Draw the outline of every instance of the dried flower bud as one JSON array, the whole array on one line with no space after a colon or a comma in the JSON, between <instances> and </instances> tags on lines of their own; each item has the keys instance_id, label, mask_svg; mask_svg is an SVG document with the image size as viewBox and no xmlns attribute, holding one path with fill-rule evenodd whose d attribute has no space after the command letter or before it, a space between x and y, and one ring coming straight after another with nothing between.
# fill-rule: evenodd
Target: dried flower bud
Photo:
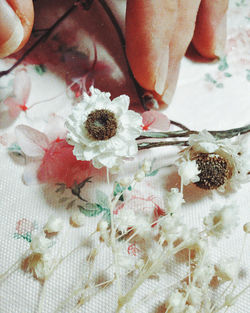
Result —
<instances>
[{"instance_id":1,"label":"dried flower bud","mask_svg":"<svg viewBox=\"0 0 250 313\"><path fill-rule=\"evenodd\" d=\"M150 160L144 160L142 167L142 169L145 173L149 173L151 169L152 163Z\"/></svg>"},{"instance_id":2,"label":"dried flower bud","mask_svg":"<svg viewBox=\"0 0 250 313\"><path fill-rule=\"evenodd\" d=\"M250 222L249 222L245 224L244 223L243 229L245 233L250 233Z\"/></svg>"},{"instance_id":3,"label":"dried flower bud","mask_svg":"<svg viewBox=\"0 0 250 313\"><path fill-rule=\"evenodd\" d=\"M107 230L109 226L108 222L104 220L100 220L97 225L97 231L99 231L99 232Z\"/></svg>"},{"instance_id":4,"label":"dried flower bud","mask_svg":"<svg viewBox=\"0 0 250 313\"><path fill-rule=\"evenodd\" d=\"M239 270L239 263L237 259L227 259L220 262L220 263L215 266L216 275L219 277L224 281L234 281L237 279Z\"/></svg>"},{"instance_id":5,"label":"dried flower bud","mask_svg":"<svg viewBox=\"0 0 250 313\"><path fill-rule=\"evenodd\" d=\"M30 248L33 252L41 254L45 253L51 245L51 241L47 238L45 237L45 233L44 232L37 234L33 236L32 235L32 240L30 246Z\"/></svg>"},{"instance_id":6,"label":"dried flower bud","mask_svg":"<svg viewBox=\"0 0 250 313\"><path fill-rule=\"evenodd\" d=\"M52 233L57 233L63 229L64 224L62 219L53 215L51 216L50 216L47 222L44 227L44 231L47 233L51 234Z\"/></svg>"},{"instance_id":7,"label":"dried flower bud","mask_svg":"<svg viewBox=\"0 0 250 313\"><path fill-rule=\"evenodd\" d=\"M135 175L135 179L137 182L141 182L145 177L145 173L141 168L140 171L139 169Z\"/></svg>"},{"instance_id":8,"label":"dried flower bud","mask_svg":"<svg viewBox=\"0 0 250 313\"><path fill-rule=\"evenodd\" d=\"M178 173L181 177L184 185L188 185L189 183L194 182L192 183L199 181L199 179L200 179L198 175L200 172L200 171L196 162L197 161L189 161L191 160L186 161L185 159L181 159L179 164L178 167Z\"/></svg>"},{"instance_id":9,"label":"dried flower bud","mask_svg":"<svg viewBox=\"0 0 250 313\"><path fill-rule=\"evenodd\" d=\"M79 227L84 225L86 219L84 214L79 211L76 211L71 215L70 222L73 227Z\"/></svg>"},{"instance_id":10,"label":"dried flower bud","mask_svg":"<svg viewBox=\"0 0 250 313\"><path fill-rule=\"evenodd\" d=\"M119 179L119 184L124 187L126 187L130 185L132 180L130 177L123 177L120 181Z\"/></svg>"}]
</instances>

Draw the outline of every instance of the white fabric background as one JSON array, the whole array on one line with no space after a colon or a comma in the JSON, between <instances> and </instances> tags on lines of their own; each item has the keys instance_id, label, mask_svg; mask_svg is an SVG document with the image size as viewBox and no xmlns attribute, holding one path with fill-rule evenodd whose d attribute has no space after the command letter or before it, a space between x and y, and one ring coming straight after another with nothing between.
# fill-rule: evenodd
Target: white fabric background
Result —
<instances>
[{"instance_id":1,"label":"white fabric background","mask_svg":"<svg viewBox=\"0 0 250 313\"><path fill-rule=\"evenodd\" d=\"M227 55L228 69L223 72L218 70L219 63L194 63L187 59L183 59L177 90L171 105L165 112L170 119L182 122L192 129L200 130L205 129L225 129L242 126L250 123L250 82L247 78L250 68L250 11L249 2L243 1L232 1L229 12ZM69 223L70 210L66 210L64 204L60 204L58 195L54 193L55 188L47 185L25 186L21 179L24 168L20 158L12 158L8 152L6 145L0 143L0 272L2 272L18 259L29 246L28 241L14 238L16 223L23 218L36 222L39 230L53 212L64 219L67 226L61 238L63 249L63 255L75 247L86 235L94 230L97 219L92 218L87 219L85 226L79 229L72 228ZM41 289L40 283L19 269L6 280L0 283L0 313L32 313L37 311L37 306ZM77 251L61 265L49 281L46 288L44 308L44 313L54 312L59 303L64 300L85 268L84 261L89 250L85 247ZM245 184L234 194L228 196L229 201L236 199L239 205L240 218L237 230L228 238L211 249L212 260L218 260L222 257L239 256L243 239L242 225L250 219L250 184ZM184 196L186 203L183 208L184 219L188 224L200 227L203 217L208 213L211 206L219 196L204 192L200 192L196 187L189 186L184 189ZM1 142L13 136L15 126L23 123L41 129L44 125L43 118L50 112L55 112L60 115L65 116L70 110L70 101L65 95L53 101L53 106L48 104L33 110L28 120L22 113L13 124L8 127L0 127ZM32 82L32 87L29 103L56 95L55 92L64 89L64 83L51 73L47 72L42 76L37 75L31 66L27 66ZM168 169L163 169L156 177L138 185L137 189L142 195L153 194L161 200L165 189L178 185L178 178ZM116 288L115 284L105 291L101 291L89 302L81 308L78 312L109 313L114 312L115 306L114 298ZM182 277L183 270L181 266L172 264L170 277L162 277L159 281L151 280L143 285L136 294L133 300L134 305L145 295L154 290L155 286L163 286L176 281ZM145 152L141 153L137 161L132 162L124 173L136 167L136 162L146 156L150 158L157 157L156 167L171 164L175 157L177 150L173 148ZM242 257L239 290L250 283L250 239L249 237ZM163 312L159 305L164 298L152 296L150 300L139 306L135 306L134 312ZM235 306L229 309L227 313L250 313L250 289L239 300ZM111 258L110 253L107 249L103 249L96 265L105 268L104 264L109 264ZM96 188L100 188L99 183L94 183L84 191L91 200ZM206 81L204 76L208 73L219 83L223 83L223 88L217 88L213 82ZM60 312L69 312L77 299L73 300ZM123 285L124 290L128 288L130 282L128 281ZM7 66L5 61L1 61L1 68ZM229 72L233 76L225 77L224 72ZM1 79L0 86L5 86L5 80Z\"/></svg>"}]
</instances>

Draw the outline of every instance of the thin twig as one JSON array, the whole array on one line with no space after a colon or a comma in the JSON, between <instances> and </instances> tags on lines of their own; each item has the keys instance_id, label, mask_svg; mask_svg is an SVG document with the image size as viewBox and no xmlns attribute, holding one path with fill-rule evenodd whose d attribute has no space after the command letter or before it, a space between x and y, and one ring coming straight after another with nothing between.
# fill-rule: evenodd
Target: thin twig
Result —
<instances>
[{"instance_id":1,"label":"thin twig","mask_svg":"<svg viewBox=\"0 0 250 313\"><path fill-rule=\"evenodd\" d=\"M189 131L190 131L190 129L181 123L171 120L170 119L170 123L184 130Z\"/></svg>"},{"instance_id":2,"label":"thin twig","mask_svg":"<svg viewBox=\"0 0 250 313\"><path fill-rule=\"evenodd\" d=\"M143 150L157 147L168 146L188 146L188 142L186 141L175 141L169 142L171 141L166 141L164 142L146 142L138 144L138 150Z\"/></svg>"}]
</instances>

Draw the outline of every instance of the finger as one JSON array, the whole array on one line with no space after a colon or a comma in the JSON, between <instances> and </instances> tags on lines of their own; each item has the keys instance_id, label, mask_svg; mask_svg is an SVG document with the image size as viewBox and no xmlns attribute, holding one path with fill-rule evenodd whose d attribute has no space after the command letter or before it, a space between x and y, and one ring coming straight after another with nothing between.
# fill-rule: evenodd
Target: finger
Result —
<instances>
[{"instance_id":1,"label":"finger","mask_svg":"<svg viewBox=\"0 0 250 313\"><path fill-rule=\"evenodd\" d=\"M126 23L126 44L127 56L136 79L145 89L154 91L155 90L157 94L162 94L165 88L165 83L167 79L169 54L169 45L176 22L177 16L178 1L174 0L150 0L146 1L138 0L127 0Z\"/></svg>"},{"instance_id":2,"label":"finger","mask_svg":"<svg viewBox=\"0 0 250 313\"><path fill-rule=\"evenodd\" d=\"M193 43L197 51L203 56L208 58L212 58L219 57L223 55L226 38L226 13L228 6L228 0L202 0L199 10L197 18L197 22L195 30L193 39Z\"/></svg>"},{"instance_id":3,"label":"finger","mask_svg":"<svg viewBox=\"0 0 250 313\"><path fill-rule=\"evenodd\" d=\"M32 0L2 0L0 3L0 58L4 57L22 48L22 47L27 41L30 35L33 25L34 14L33 9L33 5Z\"/></svg>"},{"instance_id":4,"label":"finger","mask_svg":"<svg viewBox=\"0 0 250 313\"><path fill-rule=\"evenodd\" d=\"M167 80L165 86L164 92L161 98L162 102L166 105L170 103L172 99L176 86L179 73L180 65L181 60L185 54L188 47L192 39L194 33L195 23L199 6L200 4L200 0L180 0L178 7L178 16L176 26L171 39L169 47L169 58L168 75Z\"/></svg>"}]
</instances>

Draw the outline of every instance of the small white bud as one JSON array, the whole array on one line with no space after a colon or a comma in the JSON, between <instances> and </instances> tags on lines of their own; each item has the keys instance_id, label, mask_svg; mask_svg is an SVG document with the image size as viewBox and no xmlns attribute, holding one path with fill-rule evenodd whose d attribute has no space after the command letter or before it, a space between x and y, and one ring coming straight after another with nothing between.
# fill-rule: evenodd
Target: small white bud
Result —
<instances>
[{"instance_id":1,"label":"small white bud","mask_svg":"<svg viewBox=\"0 0 250 313\"><path fill-rule=\"evenodd\" d=\"M45 233L44 232L37 234L33 236L32 235L32 240L30 245L30 249L34 251L33 252L42 254L46 252L51 245L51 241L47 238L45 237Z\"/></svg>"},{"instance_id":2,"label":"small white bud","mask_svg":"<svg viewBox=\"0 0 250 313\"><path fill-rule=\"evenodd\" d=\"M151 169L152 163L150 160L144 160L144 162L142 166L142 170L146 173L149 173Z\"/></svg>"},{"instance_id":3,"label":"small white bud","mask_svg":"<svg viewBox=\"0 0 250 313\"><path fill-rule=\"evenodd\" d=\"M249 234L250 232L250 222L249 222L245 224L244 224L243 228L244 232Z\"/></svg>"},{"instance_id":4,"label":"small white bud","mask_svg":"<svg viewBox=\"0 0 250 313\"><path fill-rule=\"evenodd\" d=\"M75 227L79 227L84 225L86 219L84 214L79 211L75 211L71 216L71 225Z\"/></svg>"},{"instance_id":5,"label":"small white bud","mask_svg":"<svg viewBox=\"0 0 250 313\"><path fill-rule=\"evenodd\" d=\"M130 185L132 180L131 179L130 177L126 177L122 178L119 182L120 185L124 187L126 187Z\"/></svg>"},{"instance_id":6,"label":"small white bud","mask_svg":"<svg viewBox=\"0 0 250 313\"><path fill-rule=\"evenodd\" d=\"M50 234L53 233L57 233L63 229L64 224L62 219L53 215L51 216L50 216L47 222L44 227L44 231Z\"/></svg>"},{"instance_id":7,"label":"small white bud","mask_svg":"<svg viewBox=\"0 0 250 313\"><path fill-rule=\"evenodd\" d=\"M145 172L144 171L140 169L140 171L139 169L135 175L135 179L137 182L141 182L145 177Z\"/></svg>"},{"instance_id":8,"label":"small white bud","mask_svg":"<svg viewBox=\"0 0 250 313\"><path fill-rule=\"evenodd\" d=\"M107 221L103 220L100 220L97 225L97 231L101 231L99 232L107 230L109 225Z\"/></svg>"}]
</instances>

